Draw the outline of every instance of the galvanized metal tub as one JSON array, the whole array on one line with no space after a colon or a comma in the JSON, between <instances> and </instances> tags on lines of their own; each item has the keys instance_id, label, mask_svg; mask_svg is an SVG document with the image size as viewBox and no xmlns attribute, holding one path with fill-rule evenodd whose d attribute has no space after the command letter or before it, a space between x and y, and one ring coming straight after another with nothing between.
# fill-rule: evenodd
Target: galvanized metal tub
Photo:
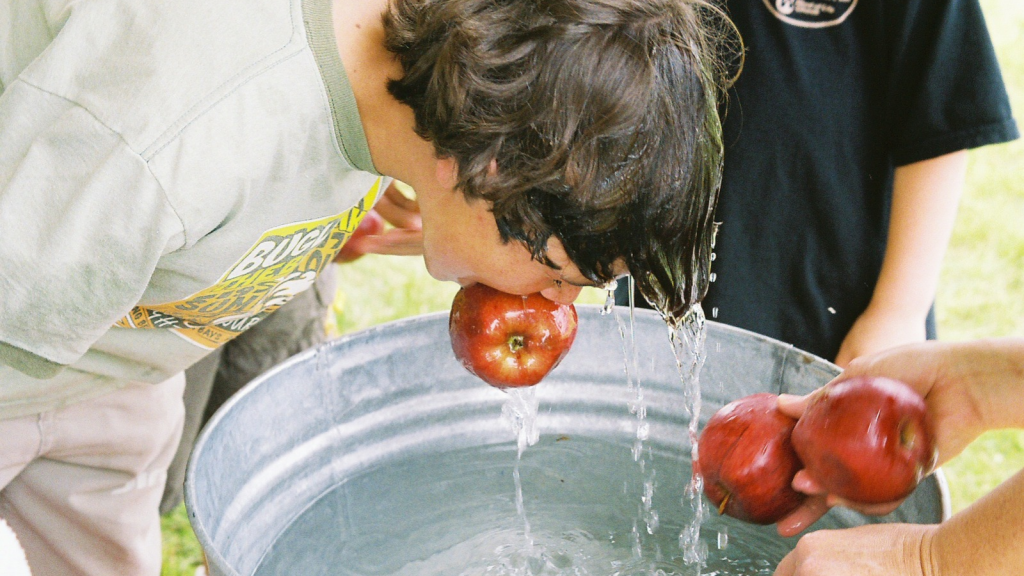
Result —
<instances>
[{"instance_id":1,"label":"galvanized metal tub","mask_svg":"<svg viewBox=\"0 0 1024 576\"><path fill-rule=\"evenodd\" d=\"M437 540L450 547L493 528L491 520L516 523L512 497L515 439L500 415L506 395L474 378L453 358L447 333L446 312L397 321L343 337L295 357L250 384L215 415L195 445L184 485L189 518L214 575L325 574L459 574L408 554ZM586 533L586 524L599 516L602 522L637 521L637 503L629 494L641 473L630 453L636 439L637 417L628 409L636 394L626 385L624 346L619 327L625 312L605 316L597 306L578 306L580 321L575 345L560 365L538 386L540 443L524 452L522 482L527 518L557 524L559 515L570 516L569 540L617 538ZM636 310L633 332L638 356L637 375L644 392L649 454L657 471L655 506L661 513L661 529L670 534L686 522L681 492L689 476L689 444L682 386L664 322L651 311ZM808 393L839 373L834 365L778 341L709 320L705 363L700 376L702 395L701 425L723 404L756 391ZM949 515L948 492L941 471L927 478L897 511L883 518L867 518L848 510L834 509L811 529L846 527L871 522L937 523ZM797 541L776 537L772 527L740 528L713 513L703 530L732 531L735 555L749 555L757 546L773 548L774 561ZM479 455L478 469L460 469L462 454ZM444 529L422 528L443 521Z\"/></svg>"}]
</instances>

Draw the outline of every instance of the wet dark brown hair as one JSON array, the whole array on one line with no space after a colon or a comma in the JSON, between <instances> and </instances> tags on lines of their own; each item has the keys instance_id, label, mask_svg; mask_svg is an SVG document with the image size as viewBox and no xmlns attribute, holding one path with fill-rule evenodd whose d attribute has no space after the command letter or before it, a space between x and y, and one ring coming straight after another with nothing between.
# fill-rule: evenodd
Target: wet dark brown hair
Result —
<instances>
[{"instance_id":1,"label":"wet dark brown hair","mask_svg":"<svg viewBox=\"0 0 1024 576\"><path fill-rule=\"evenodd\" d=\"M622 258L644 296L661 312L676 319L707 293L716 201L721 178L722 140L717 107L725 82L720 59L724 16L703 0L394 0L384 19L387 47L400 61L405 75L389 83L390 94L414 110L418 134L432 142L439 157L451 157L457 162L459 187L468 197L489 200L504 240L524 242L536 259L549 263L544 249L551 234L557 237L581 272L596 283L613 279L613 262Z\"/></svg>"}]
</instances>

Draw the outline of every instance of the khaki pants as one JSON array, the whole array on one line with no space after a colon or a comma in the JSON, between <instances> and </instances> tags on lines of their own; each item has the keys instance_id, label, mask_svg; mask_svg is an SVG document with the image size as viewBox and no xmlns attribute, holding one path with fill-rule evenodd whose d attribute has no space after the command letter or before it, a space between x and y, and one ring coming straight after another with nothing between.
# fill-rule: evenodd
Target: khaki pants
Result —
<instances>
[{"instance_id":1,"label":"khaki pants","mask_svg":"<svg viewBox=\"0 0 1024 576\"><path fill-rule=\"evenodd\" d=\"M24 417L0 421L0 515L13 529L25 550L33 576L158 576L161 569L161 538L158 508L166 477L166 470L175 452L182 428L184 376L180 374L160 384L132 384L115 392L64 408Z\"/></svg>"}]
</instances>

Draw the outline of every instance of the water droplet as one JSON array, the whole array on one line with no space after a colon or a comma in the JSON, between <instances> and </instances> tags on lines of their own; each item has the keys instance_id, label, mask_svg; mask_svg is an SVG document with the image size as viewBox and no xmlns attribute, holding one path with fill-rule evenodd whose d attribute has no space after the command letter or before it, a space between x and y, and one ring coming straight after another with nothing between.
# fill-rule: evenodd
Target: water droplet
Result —
<instances>
[{"instance_id":1,"label":"water droplet","mask_svg":"<svg viewBox=\"0 0 1024 576\"><path fill-rule=\"evenodd\" d=\"M728 546L728 539L729 541L728 533L728 529L724 527L718 532L717 541L718 550L725 550Z\"/></svg>"},{"instance_id":2,"label":"water droplet","mask_svg":"<svg viewBox=\"0 0 1024 576\"><path fill-rule=\"evenodd\" d=\"M606 315L610 313L614 310L615 302L615 291L614 287L606 287L606 298L603 306L601 310L601 315Z\"/></svg>"},{"instance_id":3,"label":"water droplet","mask_svg":"<svg viewBox=\"0 0 1024 576\"><path fill-rule=\"evenodd\" d=\"M712 318L713 318L717 319L719 311L718 307L713 307L712 310Z\"/></svg>"},{"instance_id":4,"label":"water droplet","mask_svg":"<svg viewBox=\"0 0 1024 576\"><path fill-rule=\"evenodd\" d=\"M641 441L645 441L649 439L649 434L650 428L649 423L645 422L639 423L636 431L636 435L637 439Z\"/></svg>"}]
</instances>

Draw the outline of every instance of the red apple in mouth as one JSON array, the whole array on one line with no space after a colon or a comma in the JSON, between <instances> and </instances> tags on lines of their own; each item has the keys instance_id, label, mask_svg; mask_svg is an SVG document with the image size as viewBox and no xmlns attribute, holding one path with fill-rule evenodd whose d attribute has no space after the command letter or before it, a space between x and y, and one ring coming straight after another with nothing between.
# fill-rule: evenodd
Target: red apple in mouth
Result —
<instances>
[{"instance_id":1,"label":"red apple in mouth","mask_svg":"<svg viewBox=\"0 0 1024 576\"><path fill-rule=\"evenodd\" d=\"M453 351L461 364L490 385L500 388L531 386L541 381L566 355L575 337L578 319L575 306L556 303L536 293L525 296L508 294L481 284L474 284L459 290L453 301L449 321L449 330Z\"/></svg>"},{"instance_id":2,"label":"red apple in mouth","mask_svg":"<svg viewBox=\"0 0 1024 576\"><path fill-rule=\"evenodd\" d=\"M373 210L369 210L363 217L359 224L341 248L335 257L333 262L346 263L354 261L366 254L359 241L360 237L379 235L383 233L385 228L385 222L382 216Z\"/></svg>"},{"instance_id":3,"label":"red apple in mouth","mask_svg":"<svg viewBox=\"0 0 1024 576\"><path fill-rule=\"evenodd\" d=\"M698 460L695 464L695 470L703 475L705 495L718 507L719 512L751 523L762 524L775 523L793 511L805 500L806 496L794 490L791 485L794 476L803 467L791 443L791 434L797 421L778 411L776 394L759 393L731 402L713 415L701 433L698 444Z\"/></svg>"},{"instance_id":4,"label":"red apple in mouth","mask_svg":"<svg viewBox=\"0 0 1024 576\"><path fill-rule=\"evenodd\" d=\"M911 493L923 477L932 471L937 458L925 401L916 391L903 382L886 378L857 377L828 384L811 399L793 431L793 444L807 471L820 485L831 493L852 502L868 504L890 503L903 499Z\"/></svg>"}]
</instances>

